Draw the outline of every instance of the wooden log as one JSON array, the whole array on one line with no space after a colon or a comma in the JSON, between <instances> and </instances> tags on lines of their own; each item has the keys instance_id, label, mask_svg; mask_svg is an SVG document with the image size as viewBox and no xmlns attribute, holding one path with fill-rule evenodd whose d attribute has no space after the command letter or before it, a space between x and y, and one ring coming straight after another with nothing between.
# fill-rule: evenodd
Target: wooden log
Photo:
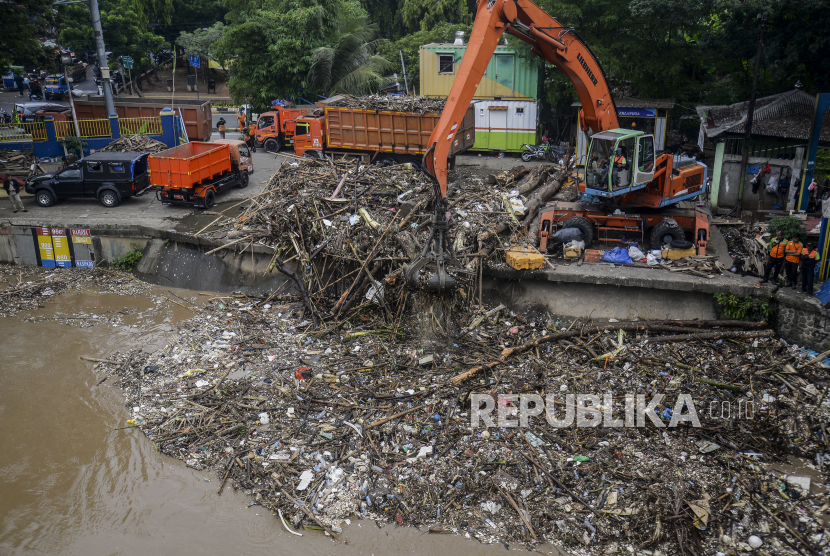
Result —
<instances>
[{"instance_id":1,"label":"wooden log","mask_svg":"<svg viewBox=\"0 0 830 556\"><path fill-rule=\"evenodd\" d=\"M373 423L366 426L364 430L367 430L386 423L390 421L398 418L402 416L415 411L424 407L424 404L419 406L415 407L396 414Z\"/></svg>"},{"instance_id":2,"label":"wooden log","mask_svg":"<svg viewBox=\"0 0 830 556\"><path fill-rule=\"evenodd\" d=\"M760 331L722 331L716 332L681 335L652 337L647 340L651 343L659 343L674 342L701 339L706 340L713 340L725 338L751 338L770 337L774 334L772 330L762 330Z\"/></svg>"},{"instance_id":3,"label":"wooden log","mask_svg":"<svg viewBox=\"0 0 830 556\"><path fill-rule=\"evenodd\" d=\"M535 218L542 206L560 190L567 175L567 171L559 171L548 179L544 186L534 193L528 202L525 208L525 216L523 220L526 229Z\"/></svg>"},{"instance_id":4,"label":"wooden log","mask_svg":"<svg viewBox=\"0 0 830 556\"><path fill-rule=\"evenodd\" d=\"M526 195L539 187L545 180L547 177L551 166L542 165L534 167L518 184L516 188L519 192L520 195Z\"/></svg>"}]
</instances>

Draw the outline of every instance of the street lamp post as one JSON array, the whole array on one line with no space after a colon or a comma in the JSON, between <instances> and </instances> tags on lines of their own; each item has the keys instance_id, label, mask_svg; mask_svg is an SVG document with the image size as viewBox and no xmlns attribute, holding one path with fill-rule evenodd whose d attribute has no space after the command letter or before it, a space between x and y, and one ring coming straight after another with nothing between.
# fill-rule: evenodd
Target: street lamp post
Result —
<instances>
[{"instance_id":1,"label":"street lamp post","mask_svg":"<svg viewBox=\"0 0 830 556\"><path fill-rule=\"evenodd\" d=\"M73 98L72 90L67 69L67 60L71 65L71 56L68 54L61 54L61 62L63 66L64 74L67 86L71 110L76 136L80 138L81 135Z\"/></svg>"}]
</instances>

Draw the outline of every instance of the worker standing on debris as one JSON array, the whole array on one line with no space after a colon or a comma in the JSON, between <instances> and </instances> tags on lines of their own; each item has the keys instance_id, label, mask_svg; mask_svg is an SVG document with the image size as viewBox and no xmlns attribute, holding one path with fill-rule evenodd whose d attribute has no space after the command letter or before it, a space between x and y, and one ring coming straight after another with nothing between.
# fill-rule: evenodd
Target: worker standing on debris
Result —
<instances>
[{"instance_id":1,"label":"worker standing on debris","mask_svg":"<svg viewBox=\"0 0 830 556\"><path fill-rule=\"evenodd\" d=\"M771 239L769 246L770 248L768 259L765 267L765 271L762 283L768 283L771 271L774 269L773 281L777 281L779 274L784 262L786 245L788 243L784 237L783 231L779 229L775 238Z\"/></svg>"},{"instance_id":2,"label":"worker standing on debris","mask_svg":"<svg viewBox=\"0 0 830 556\"><path fill-rule=\"evenodd\" d=\"M12 177L5 173L2 177L4 188L8 194L15 214L21 210L24 212L29 212L24 207L19 195L19 191L25 186L20 179Z\"/></svg>"},{"instance_id":3,"label":"worker standing on debris","mask_svg":"<svg viewBox=\"0 0 830 556\"><path fill-rule=\"evenodd\" d=\"M220 116L220 118L217 122L217 129L222 139L225 139L226 123L225 119L224 118Z\"/></svg>"},{"instance_id":4,"label":"worker standing on debris","mask_svg":"<svg viewBox=\"0 0 830 556\"><path fill-rule=\"evenodd\" d=\"M792 241L788 242L785 251L785 269L787 277L787 282L785 287L790 286L794 289L797 287L798 267L804 247L801 241L801 234L795 233Z\"/></svg>"},{"instance_id":5,"label":"worker standing on debris","mask_svg":"<svg viewBox=\"0 0 830 556\"><path fill-rule=\"evenodd\" d=\"M814 249L814 244L811 242L807 242L801 256L802 266L802 285L801 292L809 295L813 295L813 285L816 265L820 262L820 256L817 250Z\"/></svg>"}]
</instances>

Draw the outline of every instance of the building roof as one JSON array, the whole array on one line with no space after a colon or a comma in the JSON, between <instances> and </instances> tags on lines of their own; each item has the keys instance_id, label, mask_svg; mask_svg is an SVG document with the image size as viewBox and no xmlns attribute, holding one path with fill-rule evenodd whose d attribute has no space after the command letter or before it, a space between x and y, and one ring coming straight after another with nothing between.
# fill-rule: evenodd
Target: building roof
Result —
<instances>
[{"instance_id":1,"label":"building roof","mask_svg":"<svg viewBox=\"0 0 830 556\"><path fill-rule=\"evenodd\" d=\"M752 128L753 135L773 137L787 139L809 140L815 108L815 97L799 89L756 99ZM748 101L728 105L697 106L696 110L701 121L706 135L711 138L717 137L723 134L745 134ZM824 115L820 141L830 141L830 110Z\"/></svg>"},{"instance_id":2,"label":"building roof","mask_svg":"<svg viewBox=\"0 0 830 556\"><path fill-rule=\"evenodd\" d=\"M614 103L617 108L643 108L666 109L671 109L674 105L674 99L649 99L626 97L614 97ZM580 101L576 101L571 104L572 107L581 107L582 105Z\"/></svg>"},{"instance_id":3,"label":"building roof","mask_svg":"<svg viewBox=\"0 0 830 556\"><path fill-rule=\"evenodd\" d=\"M140 151L134 152L96 152L85 157L81 160L93 162L95 161L106 162L125 162L123 163L131 162L145 153Z\"/></svg>"},{"instance_id":4,"label":"building roof","mask_svg":"<svg viewBox=\"0 0 830 556\"><path fill-rule=\"evenodd\" d=\"M463 45L456 45L453 43L431 43L420 46L422 47L420 48L431 49L437 48L442 49L466 49L467 43ZM517 50L515 48L509 45L500 44L495 47L497 52L514 52Z\"/></svg>"}]
</instances>

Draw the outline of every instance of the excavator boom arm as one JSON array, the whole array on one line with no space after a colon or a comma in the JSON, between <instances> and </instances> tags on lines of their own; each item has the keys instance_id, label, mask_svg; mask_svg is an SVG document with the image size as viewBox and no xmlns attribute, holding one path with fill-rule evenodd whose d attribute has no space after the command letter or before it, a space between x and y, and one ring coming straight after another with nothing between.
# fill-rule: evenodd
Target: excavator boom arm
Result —
<instances>
[{"instance_id":1,"label":"excavator boom arm","mask_svg":"<svg viewBox=\"0 0 830 556\"><path fill-rule=\"evenodd\" d=\"M454 137L500 40L505 31L531 45L532 51L563 71L575 86L583 109L582 126L594 133L619 127L616 110L603 70L592 53L571 28L564 27L555 19L530 0L478 0L478 10L465 53L447 99L443 113L429 140L429 149L424 157L424 167L436 180L441 202L447 198L447 160Z\"/></svg>"}]
</instances>

